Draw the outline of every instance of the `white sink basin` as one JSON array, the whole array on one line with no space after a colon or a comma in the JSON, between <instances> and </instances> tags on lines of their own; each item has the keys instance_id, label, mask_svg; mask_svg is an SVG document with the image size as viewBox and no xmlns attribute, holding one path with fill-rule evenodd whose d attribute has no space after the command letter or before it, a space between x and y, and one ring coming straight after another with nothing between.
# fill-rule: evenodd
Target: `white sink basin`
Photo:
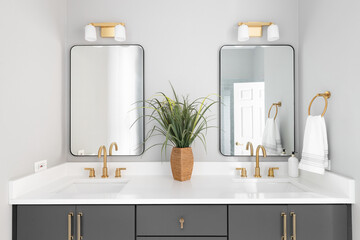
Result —
<instances>
[{"instance_id":1,"label":"white sink basin","mask_svg":"<svg viewBox=\"0 0 360 240\"><path fill-rule=\"evenodd\" d=\"M126 184L126 182L75 182L57 191L56 193L61 194L114 194L119 193Z\"/></svg>"},{"instance_id":2,"label":"white sink basin","mask_svg":"<svg viewBox=\"0 0 360 240\"><path fill-rule=\"evenodd\" d=\"M267 180L269 181L263 180L265 181L258 180L248 181L244 180L246 181L240 181L235 183L235 188L237 192L242 191L240 192L253 193L289 193L304 192L306 191L296 186L290 182L282 181L275 181Z\"/></svg>"}]
</instances>

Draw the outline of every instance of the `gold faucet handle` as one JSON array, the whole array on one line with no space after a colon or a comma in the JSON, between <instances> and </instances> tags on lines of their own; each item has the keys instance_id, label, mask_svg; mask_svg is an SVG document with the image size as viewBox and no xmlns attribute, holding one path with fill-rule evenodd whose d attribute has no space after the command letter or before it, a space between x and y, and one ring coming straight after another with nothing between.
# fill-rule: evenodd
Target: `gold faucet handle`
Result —
<instances>
[{"instance_id":1,"label":"gold faucet handle","mask_svg":"<svg viewBox=\"0 0 360 240\"><path fill-rule=\"evenodd\" d=\"M268 173L268 177L274 177L274 170L279 170L279 168L277 167L272 167L274 168L269 168Z\"/></svg>"},{"instance_id":2,"label":"gold faucet handle","mask_svg":"<svg viewBox=\"0 0 360 240\"><path fill-rule=\"evenodd\" d=\"M95 169L93 168L84 168L84 170L89 170L89 178L94 178L95 176Z\"/></svg>"},{"instance_id":3,"label":"gold faucet handle","mask_svg":"<svg viewBox=\"0 0 360 240\"><path fill-rule=\"evenodd\" d=\"M122 170L126 170L126 168L116 168L115 175L116 178L121 178L122 177L121 172Z\"/></svg>"},{"instance_id":4,"label":"gold faucet handle","mask_svg":"<svg viewBox=\"0 0 360 240\"><path fill-rule=\"evenodd\" d=\"M241 172L241 177L247 177L247 172L246 168L236 168L236 170L240 170Z\"/></svg>"}]
</instances>

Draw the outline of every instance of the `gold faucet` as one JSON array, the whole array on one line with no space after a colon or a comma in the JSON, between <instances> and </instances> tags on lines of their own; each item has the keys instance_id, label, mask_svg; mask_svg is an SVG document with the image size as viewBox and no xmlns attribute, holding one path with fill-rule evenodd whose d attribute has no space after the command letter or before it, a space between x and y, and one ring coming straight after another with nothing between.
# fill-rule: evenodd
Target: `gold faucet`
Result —
<instances>
[{"instance_id":1,"label":"gold faucet","mask_svg":"<svg viewBox=\"0 0 360 240\"><path fill-rule=\"evenodd\" d=\"M264 147L261 145L259 145L256 150L256 162L255 173L254 177L259 178L261 177L260 173L259 160L259 154L261 148L263 155L263 157L264 157L268 156L266 155L266 151Z\"/></svg>"},{"instance_id":2,"label":"gold faucet","mask_svg":"<svg viewBox=\"0 0 360 240\"><path fill-rule=\"evenodd\" d=\"M107 153L106 148L103 144L102 147L101 145L98 151L98 158L101 158L101 154L103 153L103 173L102 178L106 178L110 177L108 176L107 159Z\"/></svg>"},{"instance_id":3,"label":"gold faucet","mask_svg":"<svg viewBox=\"0 0 360 240\"><path fill-rule=\"evenodd\" d=\"M109 156L112 156L112 150L115 145L115 151L118 151L118 146L116 142L112 142L109 149Z\"/></svg>"},{"instance_id":4,"label":"gold faucet","mask_svg":"<svg viewBox=\"0 0 360 240\"><path fill-rule=\"evenodd\" d=\"M247 142L246 149L247 150L249 150L249 146L250 148L250 156L251 156L255 155L252 153L254 152L253 148L253 144L251 142Z\"/></svg>"}]
</instances>

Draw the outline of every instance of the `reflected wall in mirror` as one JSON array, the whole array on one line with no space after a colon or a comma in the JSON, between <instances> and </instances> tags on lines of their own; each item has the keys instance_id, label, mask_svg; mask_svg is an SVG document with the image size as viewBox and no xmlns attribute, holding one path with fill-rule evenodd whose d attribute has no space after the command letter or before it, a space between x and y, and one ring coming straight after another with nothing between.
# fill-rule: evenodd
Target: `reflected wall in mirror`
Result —
<instances>
[{"instance_id":1,"label":"reflected wall in mirror","mask_svg":"<svg viewBox=\"0 0 360 240\"><path fill-rule=\"evenodd\" d=\"M273 46L223 46L220 51L220 94L221 98L220 113L220 150L223 155L232 156L250 155L250 147L247 151L246 146L248 142L252 143L255 150L258 145L263 145L267 151L268 155L278 156L281 155L290 155L292 151L295 151L295 122L294 115L295 111L294 96L294 51L292 47L287 45L277 45Z\"/></svg>"},{"instance_id":2,"label":"reflected wall in mirror","mask_svg":"<svg viewBox=\"0 0 360 240\"><path fill-rule=\"evenodd\" d=\"M121 45L117 46L74 46L71 50L71 134L70 149L72 154L76 156L83 155L97 155L100 146L104 145L108 148L112 142L116 142L118 146L118 151L113 151L113 155L139 155L143 153L144 129L143 117L144 83L144 55L143 48L138 45Z\"/></svg>"}]
</instances>

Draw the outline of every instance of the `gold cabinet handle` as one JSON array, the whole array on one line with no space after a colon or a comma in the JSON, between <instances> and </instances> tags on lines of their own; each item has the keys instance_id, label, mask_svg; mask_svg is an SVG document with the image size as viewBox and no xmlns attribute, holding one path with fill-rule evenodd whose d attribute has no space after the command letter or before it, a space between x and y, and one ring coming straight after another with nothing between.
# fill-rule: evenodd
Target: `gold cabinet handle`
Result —
<instances>
[{"instance_id":1,"label":"gold cabinet handle","mask_svg":"<svg viewBox=\"0 0 360 240\"><path fill-rule=\"evenodd\" d=\"M180 228L183 229L184 227L184 219L182 216L179 221L180 223Z\"/></svg>"},{"instance_id":2,"label":"gold cabinet handle","mask_svg":"<svg viewBox=\"0 0 360 240\"><path fill-rule=\"evenodd\" d=\"M238 146L242 146L245 145L238 142L236 142L235 145Z\"/></svg>"},{"instance_id":3,"label":"gold cabinet handle","mask_svg":"<svg viewBox=\"0 0 360 240\"><path fill-rule=\"evenodd\" d=\"M283 237L282 235L281 240L287 240L287 216L285 212L282 212L281 215L283 218Z\"/></svg>"},{"instance_id":4,"label":"gold cabinet handle","mask_svg":"<svg viewBox=\"0 0 360 240\"><path fill-rule=\"evenodd\" d=\"M82 238L81 231L81 217L83 216L82 212L79 212L77 215L77 240L82 240L83 236Z\"/></svg>"},{"instance_id":5,"label":"gold cabinet handle","mask_svg":"<svg viewBox=\"0 0 360 240\"><path fill-rule=\"evenodd\" d=\"M292 220L293 226L291 240L296 240L296 216L295 212L291 212L290 215L291 217L292 215Z\"/></svg>"},{"instance_id":6,"label":"gold cabinet handle","mask_svg":"<svg viewBox=\"0 0 360 240\"><path fill-rule=\"evenodd\" d=\"M74 214L72 213L74 212L69 212L68 215L68 240L73 240L72 229L72 218Z\"/></svg>"}]
</instances>

